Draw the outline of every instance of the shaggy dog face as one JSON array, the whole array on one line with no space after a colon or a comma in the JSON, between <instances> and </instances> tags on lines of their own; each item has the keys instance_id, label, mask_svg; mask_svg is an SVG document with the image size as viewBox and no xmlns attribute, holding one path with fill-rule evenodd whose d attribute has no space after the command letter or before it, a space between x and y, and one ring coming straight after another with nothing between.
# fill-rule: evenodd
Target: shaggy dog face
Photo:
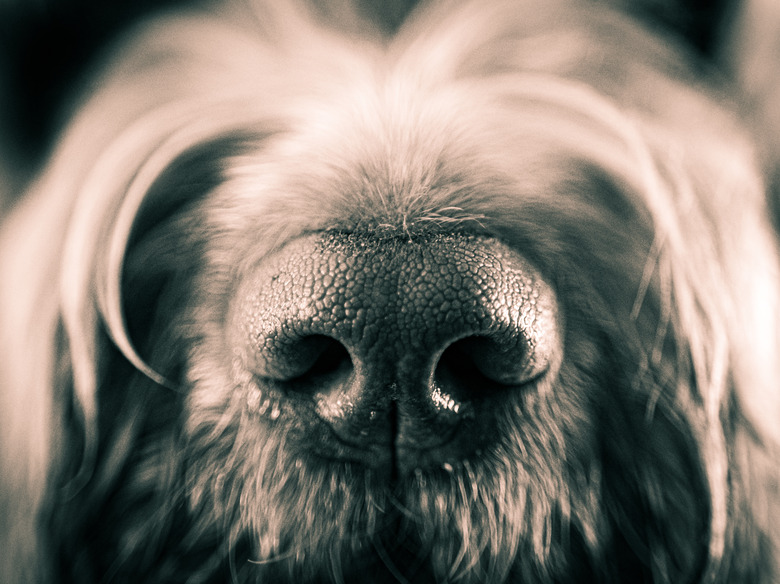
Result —
<instances>
[{"instance_id":1,"label":"shaggy dog face","mask_svg":"<svg viewBox=\"0 0 780 584\"><path fill-rule=\"evenodd\" d=\"M754 145L721 93L696 74L686 54L623 15L595 3L467 0L423 5L392 35L379 33L351 8L338 3L323 12L291 2L237 2L210 14L176 14L147 22L122 48L76 117L46 171L5 225L0 246L0 384L1 542L9 554L0 571L5 581L120 582L729 582L772 582L777 577L771 516L776 503L778 257Z\"/></svg>"}]
</instances>

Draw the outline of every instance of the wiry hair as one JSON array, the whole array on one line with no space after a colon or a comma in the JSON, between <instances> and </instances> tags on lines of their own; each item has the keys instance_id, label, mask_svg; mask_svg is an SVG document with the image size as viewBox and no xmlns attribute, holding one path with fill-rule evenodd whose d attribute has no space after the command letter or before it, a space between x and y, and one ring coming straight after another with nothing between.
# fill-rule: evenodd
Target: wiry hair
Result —
<instances>
[{"instance_id":1,"label":"wiry hair","mask_svg":"<svg viewBox=\"0 0 780 584\"><path fill-rule=\"evenodd\" d=\"M328 14L315 14L294 2L235 3L219 14L175 14L144 24L108 63L97 93L84 104L44 175L6 223L0 242L0 524L0 580L203 582L229 573L235 582L338 581L383 566L378 577L441 582L770 582L780 574L774 561L780 366L777 325L780 276L776 246L755 149L725 99L688 69L686 54L621 16L590 3L474 0L425 5L392 37L365 32L358 17L337 2ZM282 405L264 397L235 365L224 332L237 282L250 268L295 238L328 230L410 234L422 229L491 234L530 260L554 287L563 312L563 359L557 376L514 401L498 420L496 443L461 465L419 471L390 488L369 470L317 461L287 444L289 429L255 423L258 415L274 418Z\"/></svg>"}]
</instances>

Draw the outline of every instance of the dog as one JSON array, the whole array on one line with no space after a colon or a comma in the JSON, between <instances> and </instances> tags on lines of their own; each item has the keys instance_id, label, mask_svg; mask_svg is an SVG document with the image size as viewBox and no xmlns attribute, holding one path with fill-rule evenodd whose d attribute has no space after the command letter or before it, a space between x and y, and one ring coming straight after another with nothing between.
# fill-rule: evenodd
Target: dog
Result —
<instances>
[{"instance_id":1,"label":"dog","mask_svg":"<svg viewBox=\"0 0 780 584\"><path fill-rule=\"evenodd\" d=\"M779 131L762 79L778 79L765 48L748 34L756 22L773 27L771 3L745 5L718 59L732 75L715 73L683 38L638 13L653 5L567 0L441 0L380 14L363 3L247 0L166 12L136 24L103 62L47 163L3 222L0 246L0 578L4 582L159 582L758 583L779 581L777 512L780 427L778 316L780 273L771 194Z\"/></svg>"}]
</instances>

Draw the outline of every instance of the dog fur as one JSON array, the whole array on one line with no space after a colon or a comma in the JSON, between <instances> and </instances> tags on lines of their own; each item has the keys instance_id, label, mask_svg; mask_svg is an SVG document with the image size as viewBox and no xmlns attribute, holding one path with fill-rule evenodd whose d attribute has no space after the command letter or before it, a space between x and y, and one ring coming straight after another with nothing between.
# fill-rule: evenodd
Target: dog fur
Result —
<instances>
[{"instance_id":1,"label":"dog fur","mask_svg":"<svg viewBox=\"0 0 780 584\"><path fill-rule=\"evenodd\" d=\"M777 108L762 98L760 66L743 75L756 106L749 120L735 87L703 71L688 48L606 3L557 0L447 0L419 5L397 31L381 30L346 1L327 4L254 0L159 16L135 29L106 62L42 173L4 222L0 243L0 579L4 582L553 582L754 583L778 581L778 458L780 434L779 264L768 195L779 124L758 130ZM369 469L305 456L288 444L289 427L274 422L275 403L266 403L261 424L252 418L224 339L236 288L257 264L307 234L357 231L394 239L424 232L488 234L531 261L555 290L563 317L561 370L534 395L517 397L500 419L496 446L452 465L422 469L391 483ZM723 59L741 72L763 49L753 52L743 30Z\"/></svg>"}]
</instances>

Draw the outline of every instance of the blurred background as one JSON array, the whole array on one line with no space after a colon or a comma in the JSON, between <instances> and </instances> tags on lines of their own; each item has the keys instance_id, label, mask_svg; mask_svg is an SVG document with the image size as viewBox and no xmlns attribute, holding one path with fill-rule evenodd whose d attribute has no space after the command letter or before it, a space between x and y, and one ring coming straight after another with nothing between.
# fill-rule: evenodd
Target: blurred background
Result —
<instances>
[{"instance_id":1,"label":"blurred background","mask_svg":"<svg viewBox=\"0 0 780 584\"><path fill-rule=\"evenodd\" d=\"M192 0L0 0L0 210L7 204L42 164L79 95L88 87L90 71L104 47L124 29L155 11L192 3ZM718 57L724 43L723 32L731 29L740 8L740 0L578 0L584 2L610 2L638 15L652 26L658 26L685 40L706 59ZM357 0L363 9L391 28L409 11L415 0ZM766 21L761 10L780 14L780 0L744 0L757 5L764 5L755 18L758 23ZM770 36L780 30L776 25L773 33L771 27L763 36ZM307 0L315 3L329 0ZM771 55L774 49L763 49Z\"/></svg>"},{"instance_id":2,"label":"blurred background","mask_svg":"<svg viewBox=\"0 0 780 584\"><path fill-rule=\"evenodd\" d=\"M184 0L0 0L0 162L0 179L5 185L6 198L28 180L45 158L76 97L88 82L88 72L102 48L124 28L153 11L185 3Z\"/></svg>"}]
</instances>

